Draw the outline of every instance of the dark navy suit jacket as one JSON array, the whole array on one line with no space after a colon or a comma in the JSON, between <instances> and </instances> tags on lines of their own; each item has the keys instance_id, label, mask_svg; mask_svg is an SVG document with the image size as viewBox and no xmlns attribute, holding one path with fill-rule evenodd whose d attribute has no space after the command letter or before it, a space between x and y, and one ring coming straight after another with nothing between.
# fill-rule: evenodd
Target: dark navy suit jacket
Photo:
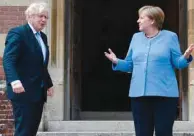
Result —
<instances>
[{"instance_id":1,"label":"dark navy suit jacket","mask_svg":"<svg viewBox=\"0 0 194 136\"><path fill-rule=\"evenodd\" d=\"M7 84L7 95L10 100L18 101L31 102L41 101L40 100L46 101L47 95L47 89L53 86L53 84L47 69L49 57L49 49L47 41L47 36L42 32L41 31L41 36L43 40L46 47L46 58L44 62L41 48L33 32L28 24L27 24L11 29L8 33L7 37L6 37L4 54L3 59L3 63ZM14 93L11 86L11 82L15 81L16 80L20 80L26 92L18 94ZM43 82L44 86L44 90L41 86Z\"/></svg>"}]
</instances>

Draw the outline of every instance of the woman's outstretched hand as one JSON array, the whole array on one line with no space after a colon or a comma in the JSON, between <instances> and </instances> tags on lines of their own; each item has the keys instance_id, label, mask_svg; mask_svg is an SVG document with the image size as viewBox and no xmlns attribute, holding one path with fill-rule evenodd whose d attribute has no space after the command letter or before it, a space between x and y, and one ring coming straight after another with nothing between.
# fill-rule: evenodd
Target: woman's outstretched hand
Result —
<instances>
[{"instance_id":1,"label":"woman's outstretched hand","mask_svg":"<svg viewBox=\"0 0 194 136\"><path fill-rule=\"evenodd\" d=\"M194 44L191 44L187 49L184 54L184 56L187 60L188 59L194 49Z\"/></svg>"},{"instance_id":2,"label":"woman's outstretched hand","mask_svg":"<svg viewBox=\"0 0 194 136\"><path fill-rule=\"evenodd\" d=\"M114 51L113 53L112 50L110 48L108 49L109 53L105 52L104 53L105 55L112 63L117 64L118 62L118 60L115 54L114 55Z\"/></svg>"}]
</instances>

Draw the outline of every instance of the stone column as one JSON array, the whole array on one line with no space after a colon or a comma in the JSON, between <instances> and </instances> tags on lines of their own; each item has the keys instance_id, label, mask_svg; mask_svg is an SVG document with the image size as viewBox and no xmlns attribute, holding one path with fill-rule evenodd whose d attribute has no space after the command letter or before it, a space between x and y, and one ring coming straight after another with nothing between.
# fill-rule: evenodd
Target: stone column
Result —
<instances>
[{"instance_id":1,"label":"stone column","mask_svg":"<svg viewBox=\"0 0 194 136\"><path fill-rule=\"evenodd\" d=\"M43 120L44 124L44 128L46 131L47 127L47 122L50 121L62 121L64 118L64 68L64 0L48 0L49 5L51 10L50 17L48 24L48 26L45 31L47 33L49 42L50 51L49 72L51 76L52 80L54 84L54 96L52 97L48 97L48 100L46 104L45 104Z\"/></svg>"},{"instance_id":2,"label":"stone column","mask_svg":"<svg viewBox=\"0 0 194 136\"><path fill-rule=\"evenodd\" d=\"M189 77L189 121L194 121L194 62L192 62L188 69L189 75L188 73ZM192 0L188 0L188 42L189 44L194 43L194 1ZM193 51L192 56L194 56L194 52Z\"/></svg>"}]
</instances>

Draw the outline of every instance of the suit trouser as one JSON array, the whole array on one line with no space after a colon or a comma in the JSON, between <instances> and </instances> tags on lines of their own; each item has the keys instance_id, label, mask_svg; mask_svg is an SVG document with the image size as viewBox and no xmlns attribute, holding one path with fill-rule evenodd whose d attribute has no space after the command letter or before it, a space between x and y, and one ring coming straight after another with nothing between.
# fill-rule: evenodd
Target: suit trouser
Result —
<instances>
[{"instance_id":1,"label":"suit trouser","mask_svg":"<svg viewBox=\"0 0 194 136\"><path fill-rule=\"evenodd\" d=\"M173 127L174 121L176 118L177 112L178 98L176 97L157 97L153 96L148 97L147 96L143 97L131 98L131 104L134 120L134 121L136 136L153 136L154 131L155 129L155 132L156 136L172 136L173 134Z\"/></svg>"},{"instance_id":2,"label":"suit trouser","mask_svg":"<svg viewBox=\"0 0 194 136\"><path fill-rule=\"evenodd\" d=\"M36 136L41 119L43 108L44 102L38 102L28 103L24 103L12 101L13 111L15 122L15 131L14 136Z\"/></svg>"}]
</instances>

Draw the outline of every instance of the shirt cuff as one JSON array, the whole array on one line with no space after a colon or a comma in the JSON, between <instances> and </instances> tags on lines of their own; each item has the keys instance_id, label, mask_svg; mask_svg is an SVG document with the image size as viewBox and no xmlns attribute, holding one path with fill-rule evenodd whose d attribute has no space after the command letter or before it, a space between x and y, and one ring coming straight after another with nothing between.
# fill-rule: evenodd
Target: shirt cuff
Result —
<instances>
[{"instance_id":1,"label":"shirt cuff","mask_svg":"<svg viewBox=\"0 0 194 136\"><path fill-rule=\"evenodd\" d=\"M16 80L12 82L11 81L11 86L13 86L18 83L22 83L21 82L20 80Z\"/></svg>"},{"instance_id":2,"label":"shirt cuff","mask_svg":"<svg viewBox=\"0 0 194 136\"><path fill-rule=\"evenodd\" d=\"M188 63L190 63L193 59L192 55L191 54L187 60Z\"/></svg>"}]
</instances>

